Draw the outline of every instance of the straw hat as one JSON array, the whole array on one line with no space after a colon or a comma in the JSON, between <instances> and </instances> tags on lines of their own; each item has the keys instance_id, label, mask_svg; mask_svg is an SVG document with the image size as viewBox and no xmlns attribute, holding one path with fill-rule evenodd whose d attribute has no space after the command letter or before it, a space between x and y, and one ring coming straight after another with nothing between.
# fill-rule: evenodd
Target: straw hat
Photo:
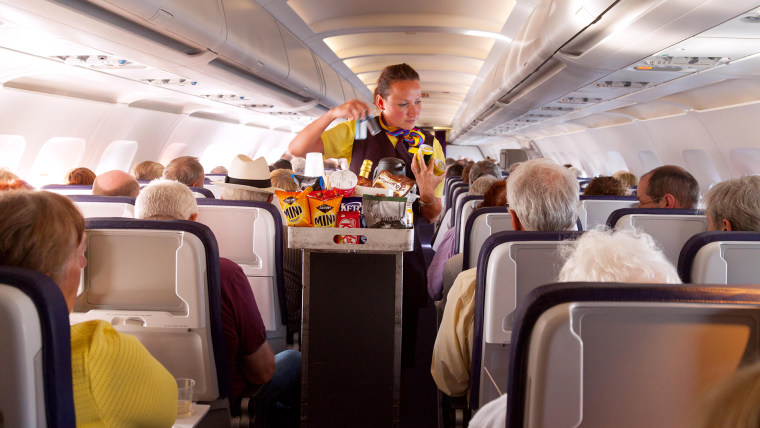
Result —
<instances>
[{"instance_id":1,"label":"straw hat","mask_svg":"<svg viewBox=\"0 0 760 428\"><path fill-rule=\"evenodd\" d=\"M279 190L271 185L269 168L265 158L261 157L254 160L245 155L239 154L233 160L229 168L229 172L223 181L215 181L211 183L217 186L273 194L275 190Z\"/></svg>"}]
</instances>

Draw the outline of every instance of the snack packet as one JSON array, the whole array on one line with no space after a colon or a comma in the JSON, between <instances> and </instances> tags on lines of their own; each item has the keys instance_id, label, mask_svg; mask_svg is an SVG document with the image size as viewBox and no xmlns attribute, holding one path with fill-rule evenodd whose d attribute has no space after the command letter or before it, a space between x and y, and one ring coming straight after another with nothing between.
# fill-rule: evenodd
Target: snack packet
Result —
<instances>
[{"instance_id":1,"label":"snack packet","mask_svg":"<svg viewBox=\"0 0 760 428\"><path fill-rule=\"evenodd\" d=\"M308 188L301 192L296 192L274 191L277 197L281 208L285 216L287 226L302 227L312 226L312 220L307 195L307 193L311 192L311 188Z\"/></svg>"},{"instance_id":2,"label":"snack packet","mask_svg":"<svg viewBox=\"0 0 760 428\"><path fill-rule=\"evenodd\" d=\"M407 198L401 197L384 197L380 196L364 195L362 212L364 216L368 228L380 228L403 229L407 228L406 213Z\"/></svg>"},{"instance_id":3,"label":"snack packet","mask_svg":"<svg viewBox=\"0 0 760 428\"><path fill-rule=\"evenodd\" d=\"M312 191L316 191L326 189L326 187L323 179L321 176L317 177L312 177L295 174L292 174L291 176L297 185L299 189L303 191L307 188L311 188Z\"/></svg>"},{"instance_id":4,"label":"snack packet","mask_svg":"<svg viewBox=\"0 0 760 428\"><path fill-rule=\"evenodd\" d=\"M415 181L405 176L397 175L393 175L386 170L382 170L378 175L373 182L373 187L385 188L392 190L394 196L406 196L415 184Z\"/></svg>"},{"instance_id":5,"label":"snack packet","mask_svg":"<svg viewBox=\"0 0 760 428\"><path fill-rule=\"evenodd\" d=\"M310 210L315 227L335 227L337 220L337 214L339 210L342 196L336 194L332 191L317 191L309 193L308 198Z\"/></svg>"}]
</instances>

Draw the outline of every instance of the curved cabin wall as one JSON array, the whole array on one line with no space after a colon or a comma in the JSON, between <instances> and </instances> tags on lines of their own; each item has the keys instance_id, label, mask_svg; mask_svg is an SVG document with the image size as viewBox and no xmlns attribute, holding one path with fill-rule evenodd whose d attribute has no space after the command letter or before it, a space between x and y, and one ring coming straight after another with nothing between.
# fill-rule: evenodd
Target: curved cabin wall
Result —
<instances>
[{"instance_id":1,"label":"curved cabin wall","mask_svg":"<svg viewBox=\"0 0 760 428\"><path fill-rule=\"evenodd\" d=\"M710 176L718 176L722 180L743 175L747 171L732 161L732 149L756 148L760 147L756 133L752 132L760 115L760 102L702 111L691 110L679 115L646 120L635 120L624 124L584 130L577 132L534 139L544 155L564 163L580 158L583 163L582 167L590 174L601 174L606 172L595 170L591 161L593 153L615 151L620 153L627 164L630 171L639 176L651 169L644 164L640 152L649 151L655 154L661 164L674 164L688 169L700 183L700 188L703 195L716 180ZM698 164L700 156L690 158L687 152L693 150L704 151L702 158L714 166L715 174L710 174L712 166Z\"/></svg>"},{"instance_id":2,"label":"curved cabin wall","mask_svg":"<svg viewBox=\"0 0 760 428\"><path fill-rule=\"evenodd\" d=\"M67 137L82 138L86 143L84 153L77 164L69 167L83 166L96 170L103 154L114 140L137 140L138 148L129 168L144 160L161 160L164 150L174 143L184 144L183 155L202 156L207 146L215 144L228 152L230 160L236 153L243 153L253 157L265 156L270 163L278 159L294 135L289 132L193 117L188 113L175 113L132 107L122 103L110 103L4 88L0 88L0 135L19 135L25 138L25 145L21 159L14 171L23 178L30 172L36 157L45 142L55 137ZM50 183L60 182L63 177L55 180L51 177ZM4 156L0 152L0 165Z\"/></svg>"}]
</instances>

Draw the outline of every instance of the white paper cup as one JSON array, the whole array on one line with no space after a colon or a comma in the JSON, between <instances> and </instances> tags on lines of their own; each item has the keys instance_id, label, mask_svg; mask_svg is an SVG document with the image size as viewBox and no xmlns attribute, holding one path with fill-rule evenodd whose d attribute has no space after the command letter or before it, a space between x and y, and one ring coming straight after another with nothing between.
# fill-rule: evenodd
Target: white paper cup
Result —
<instances>
[{"instance_id":1,"label":"white paper cup","mask_svg":"<svg viewBox=\"0 0 760 428\"><path fill-rule=\"evenodd\" d=\"M325 175L324 168L324 162L322 153L316 152L308 153L307 152L306 157L304 175L310 177L316 177Z\"/></svg>"}]
</instances>

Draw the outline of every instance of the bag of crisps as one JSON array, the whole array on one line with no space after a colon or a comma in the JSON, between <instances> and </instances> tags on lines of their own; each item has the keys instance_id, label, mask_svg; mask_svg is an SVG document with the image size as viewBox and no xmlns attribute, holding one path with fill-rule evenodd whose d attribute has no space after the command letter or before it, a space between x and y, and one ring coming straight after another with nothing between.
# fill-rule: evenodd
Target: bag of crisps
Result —
<instances>
[{"instance_id":1,"label":"bag of crisps","mask_svg":"<svg viewBox=\"0 0 760 428\"><path fill-rule=\"evenodd\" d=\"M274 191L277 197L281 208L285 216L287 226L302 227L312 226L311 212L309 206L307 194L312 191L308 188L301 192L296 192Z\"/></svg>"}]
</instances>

